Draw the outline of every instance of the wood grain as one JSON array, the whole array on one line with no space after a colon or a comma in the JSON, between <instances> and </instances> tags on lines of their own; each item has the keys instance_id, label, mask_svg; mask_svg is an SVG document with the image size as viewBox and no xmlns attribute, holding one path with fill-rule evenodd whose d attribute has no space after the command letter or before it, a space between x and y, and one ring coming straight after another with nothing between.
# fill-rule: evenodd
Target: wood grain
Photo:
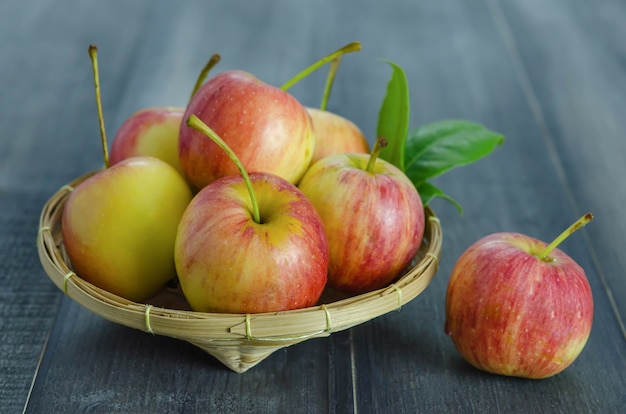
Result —
<instances>
[{"instance_id":1,"label":"wood grain","mask_svg":"<svg viewBox=\"0 0 626 414\"><path fill-rule=\"evenodd\" d=\"M342 1L212 1L60 2L33 0L27 5L11 0L0 3L0 226L0 396L3 412L319 412L456 412L619 413L626 407L626 261L622 252L626 235L625 203L626 109L626 4L620 1L540 0ZM444 241L440 270L428 290L403 308L352 329L281 350L243 375L233 373L202 351L184 342L134 331L99 318L67 299L48 281L36 257L35 239L38 217L45 200L66 182L102 165L87 45L98 44L105 120L110 138L128 115L145 106L185 104L198 72L213 52L223 56L215 72L236 68L249 71L277 86L323 55L353 40L362 41L363 51L344 58L328 108L355 121L373 142L378 111L391 72L378 58L386 58L404 66L411 90L412 127L435 120L457 118L477 121L506 136L505 144L485 159L437 178L436 183L463 205L464 216L443 200L431 204L442 222ZM443 331L445 291L449 274L458 256L475 240L495 231L517 231L548 241L588 210L597 219L561 245L586 271L594 294L595 312L592 334L580 358L565 372L547 380L529 381L485 374L470 367L460 357ZM291 92L307 106L319 105L325 74L322 70L294 87Z\"/></svg>"}]
</instances>

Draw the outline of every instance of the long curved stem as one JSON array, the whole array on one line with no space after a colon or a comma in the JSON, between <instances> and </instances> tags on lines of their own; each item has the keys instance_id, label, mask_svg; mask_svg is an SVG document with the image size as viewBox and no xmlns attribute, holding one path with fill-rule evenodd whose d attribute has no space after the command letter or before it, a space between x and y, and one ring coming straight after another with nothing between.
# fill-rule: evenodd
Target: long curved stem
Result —
<instances>
[{"instance_id":1,"label":"long curved stem","mask_svg":"<svg viewBox=\"0 0 626 414\"><path fill-rule=\"evenodd\" d=\"M290 80L280 87L284 91L285 91L304 78L322 66L331 61L344 54L361 50L361 46L360 42L352 42L335 51L311 65L299 73Z\"/></svg>"},{"instance_id":2,"label":"long curved stem","mask_svg":"<svg viewBox=\"0 0 626 414\"><path fill-rule=\"evenodd\" d=\"M202 85L208 74L213 67L219 62L221 58L219 54L214 54L207 63L202 70L199 75L197 79L191 94L189 100L191 100L195 94Z\"/></svg>"},{"instance_id":3,"label":"long curved stem","mask_svg":"<svg viewBox=\"0 0 626 414\"><path fill-rule=\"evenodd\" d=\"M191 114L186 122L188 126L202 132L215 142L229 157L235 164L242 175L250 196L252 207L252 214L253 220L257 223L261 223L259 208L257 199L253 189L251 181L249 176L243 165L234 152L215 132L207 125L195 115Z\"/></svg>"},{"instance_id":4,"label":"long curved stem","mask_svg":"<svg viewBox=\"0 0 626 414\"><path fill-rule=\"evenodd\" d=\"M341 56L336 58L331 62L328 75L326 81L323 95L320 107L320 110L325 111L327 107L328 102L336 74L336 73L341 62Z\"/></svg>"}]
</instances>

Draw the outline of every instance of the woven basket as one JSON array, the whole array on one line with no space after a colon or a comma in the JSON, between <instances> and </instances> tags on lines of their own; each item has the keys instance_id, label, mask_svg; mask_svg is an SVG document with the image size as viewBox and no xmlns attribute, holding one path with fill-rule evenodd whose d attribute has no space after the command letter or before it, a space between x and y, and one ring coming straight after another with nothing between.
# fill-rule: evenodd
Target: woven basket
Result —
<instances>
[{"instance_id":1,"label":"woven basket","mask_svg":"<svg viewBox=\"0 0 626 414\"><path fill-rule=\"evenodd\" d=\"M135 303L101 289L85 281L72 271L63 244L61 229L61 218L64 204L72 189L95 172L92 172L63 187L48 200L41 213L37 243L40 260L45 271L58 288L80 305L113 322L151 333L181 339L199 347L215 357L233 371L243 373L277 350L316 337L323 337L365 322L399 308L419 295L430 283L436 272L441 249L442 237L440 223L430 208L426 208L426 225L421 248L406 272L388 287L356 296L348 296L326 289L318 306L276 313L246 314L202 313L192 311L178 286L167 286L157 295L146 303Z\"/></svg>"}]
</instances>

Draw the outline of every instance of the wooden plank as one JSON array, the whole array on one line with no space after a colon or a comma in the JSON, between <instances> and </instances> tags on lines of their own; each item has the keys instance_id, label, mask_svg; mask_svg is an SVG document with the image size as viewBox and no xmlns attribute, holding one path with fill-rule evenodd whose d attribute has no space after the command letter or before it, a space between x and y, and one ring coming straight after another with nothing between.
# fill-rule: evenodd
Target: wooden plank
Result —
<instances>
[{"instance_id":1,"label":"wooden plank","mask_svg":"<svg viewBox=\"0 0 626 414\"><path fill-rule=\"evenodd\" d=\"M229 371L211 357L183 342L136 332L112 324L82 309L65 299L52 333L28 406L28 412L101 410L106 411L177 411L184 410L210 412L229 410L276 412L291 408L305 407L313 411L343 412L352 410L353 396L351 389L350 348L346 333L324 340L313 340L294 348L280 351L243 376ZM135 37L130 53L123 47L121 53L130 57L124 64L118 61L118 49L125 40L124 35L98 43L103 97L107 97L104 112L112 127L107 130L111 136L124 119L140 107L156 105L184 105L200 68L220 44L214 41L205 48L202 39L198 40L198 29L211 14L212 7L192 5L180 8L169 2L161 2L143 27L143 35ZM300 60L294 52L289 65L277 65L272 58L258 59L255 55L270 45L280 42L282 31L269 31L267 39L259 38L257 47L244 45L251 32L242 29L234 32L227 45L219 70L229 67L248 68L260 77L281 83L313 61L312 51L302 47ZM95 153L96 157L81 161L78 167L86 170L97 164L97 146L85 144L84 149ZM81 112L95 122L95 109L90 102ZM216 38L223 28L218 25L212 29L210 38ZM92 92L87 82L85 95L92 99ZM287 51L275 49L276 60ZM224 9L224 13L236 15L236 10ZM102 14L115 13L114 7ZM291 42L303 43L295 37Z\"/></svg>"},{"instance_id":2,"label":"wooden plank","mask_svg":"<svg viewBox=\"0 0 626 414\"><path fill-rule=\"evenodd\" d=\"M507 143L488 159L443 177L436 181L465 207L465 217L460 217L447 203L435 202L434 206L442 221L444 232L444 255L438 275L430 288L399 314L375 320L371 325L352 330L357 343L365 345L356 349L356 381L358 405L375 412L394 404L398 411L409 411L415 407L426 412L517 412L523 407L523 412L572 412L617 411L626 404L623 390L626 385L623 339L595 261L595 253L582 233L562 245L587 271L596 299L596 316L594 330L585 350L577 362L562 375L540 382L527 382L483 374L471 368L462 361L443 332L445 291L448 276L458 255L474 241L488 233L499 231L518 231L549 241L578 217L579 209L571 200L571 191L578 197L578 186L567 187L572 166L560 172L562 160L571 163L579 158L575 140L569 141L567 155L557 151L552 155L550 145L557 145L547 138L523 83L515 60L490 8L496 2L438 2L438 7L406 9L403 14L434 20L442 28L455 27L453 35L437 37L432 44L411 43L422 46L414 52L425 65L411 60L406 66L412 91L413 114L417 122L456 117L478 121L506 135ZM542 64L531 58L534 47L546 46L547 31L558 34L560 27L551 19L544 32L529 39L530 26L518 34L529 55L522 63L536 69ZM532 4L517 2L516 6L543 18L544 2ZM559 94L547 86L551 80L535 69L536 81L543 93ZM553 49L567 50L562 37L543 52L548 55ZM571 82L587 86L596 76L589 73ZM622 277L621 266L612 265L615 276ZM414 27L422 27L427 24L418 17ZM568 7L563 4L553 11L557 15ZM586 125L584 114L578 113L578 122ZM509 18L518 22L522 20L517 12ZM611 146L611 139L600 144ZM465 17L459 22L457 13ZM376 392L384 387L385 393Z\"/></svg>"},{"instance_id":3,"label":"wooden plank","mask_svg":"<svg viewBox=\"0 0 626 414\"><path fill-rule=\"evenodd\" d=\"M305 407L313 412L351 412L352 395L343 385L350 375L347 332L330 339L316 339L275 353L259 365L244 374L234 373L200 349L176 339L153 336L108 322L86 311L65 298L59 314L59 322L55 326L28 407L28 412L83 412L87 411L106 412L186 411L193 412L280 412L286 407L300 408Z\"/></svg>"},{"instance_id":4,"label":"wooden plank","mask_svg":"<svg viewBox=\"0 0 626 414\"><path fill-rule=\"evenodd\" d=\"M533 1L510 4L503 1L501 11L494 7L497 16L509 29L514 39L525 39L512 42L509 48L519 55L522 68L527 74L529 90L536 100L535 118L542 124L540 133L551 143L551 149L559 158L557 173L567 188L569 203L579 215L591 210L598 218L587 230L586 244L593 257L593 264L615 310L625 337L626 303L618 298L626 297L626 280L623 276L626 260L614 247L624 245L626 229L621 221L615 219L626 199L622 175L615 170L615 165L621 165L626 154L626 120L623 109L626 105L626 83L623 64L626 54L621 41L626 35L626 29L622 23L626 15L626 9L621 1L605 1L591 4L583 1L570 2L560 1L545 7Z\"/></svg>"},{"instance_id":5,"label":"wooden plank","mask_svg":"<svg viewBox=\"0 0 626 414\"><path fill-rule=\"evenodd\" d=\"M30 193L0 189L0 252L2 252L0 263L0 283L3 287L0 291L0 399L6 412L17 412L21 410L27 397L40 356L56 314L59 302L59 295L56 287L42 279L40 264L35 260L37 253L33 242L35 238L38 224L39 207L43 199Z\"/></svg>"},{"instance_id":6,"label":"wooden plank","mask_svg":"<svg viewBox=\"0 0 626 414\"><path fill-rule=\"evenodd\" d=\"M619 412L626 404L624 336L615 315L625 315L619 299L625 297L622 259L619 254L625 222L616 211L626 193L618 184L623 171L623 73L621 69L624 4L605 0L592 7L583 2L500 2L493 0L382 3L378 2L164 2L105 2L67 6L42 0L26 9L11 1L0 4L0 47L0 79L9 81L0 101L3 122L0 139L0 255L0 281L5 286L0 303L0 398L9 411L18 411L27 401L27 412L245 412L521 412ZM489 158L440 178L436 182L465 207L464 217L442 200L432 204L444 226L444 250L438 275L426 292L402 309L351 330L281 350L245 374L235 374L195 347L177 340L153 336L113 324L87 312L56 291L39 268L33 241L37 218L44 199L65 182L101 165L87 44L99 44L104 108L110 138L124 119L137 109L153 105L184 105L199 69L213 52L223 54L216 72L239 67L277 86L322 55L352 40L362 40L364 50L343 60L329 108L355 121L373 140L377 114L391 70L377 58L389 58L405 67L411 89L413 126L447 117L475 120L505 134L508 141ZM445 288L449 274L459 254L480 236L497 231L520 231L548 241L581 214L584 205L592 209L599 219L562 246L587 270L597 304L593 333L579 360L562 375L543 381L524 381L479 373L461 360L443 331ZM291 90L306 105L317 106L326 72L317 73ZM29 385L36 374L29 401Z\"/></svg>"},{"instance_id":7,"label":"wooden plank","mask_svg":"<svg viewBox=\"0 0 626 414\"><path fill-rule=\"evenodd\" d=\"M0 399L3 412L20 412L26 401L60 303L61 294L47 279L38 261L35 240L41 208L50 194L94 160L97 166L99 153L85 148L97 148L97 134L94 140L84 140L87 131L98 132L97 121L91 115L94 100L87 50L88 42L98 38L106 42L112 17L106 18L103 8L80 4L68 9L50 1L31 2L27 7L15 0L0 3L0 77L4 85L0 100L0 112L2 121L0 137L0 283L3 287L0 294ZM130 39L137 26L130 23L141 19L142 11L135 5L117 10L122 13L116 17L121 25L128 27L126 34ZM103 20L93 19L94 15L100 15ZM80 16L81 21L73 20L72 16Z\"/></svg>"}]
</instances>

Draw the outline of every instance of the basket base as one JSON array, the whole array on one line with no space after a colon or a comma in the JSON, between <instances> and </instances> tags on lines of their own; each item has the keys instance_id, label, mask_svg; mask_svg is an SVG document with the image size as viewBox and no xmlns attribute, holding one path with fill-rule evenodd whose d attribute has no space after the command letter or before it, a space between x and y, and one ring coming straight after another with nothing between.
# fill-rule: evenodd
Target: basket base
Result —
<instances>
[{"instance_id":1,"label":"basket base","mask_svg":"<svg viewBox=\"0 0 626 414\"><path fill-rule=\"evenodd\" d=\"M231 342L229 346L209 345L205 343L199 343L187 340L189 343L203 350L214 357L231 370L238 373L243 373L260 363L274 352L286 346L284 345L267 346L249 345L242 345L238 347L233 347Z\"/></svg>"}]
</instances>

